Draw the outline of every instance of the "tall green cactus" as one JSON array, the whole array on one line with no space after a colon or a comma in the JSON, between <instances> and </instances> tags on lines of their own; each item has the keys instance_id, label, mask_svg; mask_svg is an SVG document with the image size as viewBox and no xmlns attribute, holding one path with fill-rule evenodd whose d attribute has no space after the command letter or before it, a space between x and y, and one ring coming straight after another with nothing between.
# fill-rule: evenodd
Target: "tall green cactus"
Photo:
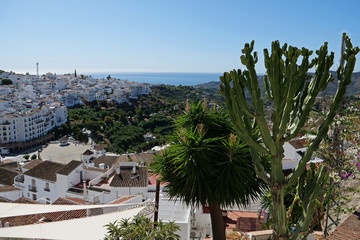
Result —
<instances>
[{"instance_id":1,"label":"tall green cactus","mask_svg":"<svg viewBox=\"0 0 360 240\"><path fill-rule=\"evenodd\" d=\"M339 85L331 107L325 119L318 130L317 135L308 148L306 153L294 171L290 176L285 177L282 171L282 161L284 154L284 143L296 137L308 119L310 111L315 101L316 96L327 87L328 83L334 80L329 71L334 61L334 53L328 54L328 49L326 41L316 53L316 58L309 60L313 52L305 48L299 49L285 44L281 47L278 41L273 42L270 56L267 49L264 50L266 73L263 79L266 98L273 103L273 108L271 120L273 125L269 129L264 110L263 97L261 93L255 68L258 58L257 52L253 53L254 41L246 45L242 51L241 62L247 69L243 71L237 70L226 72L221 78L220 92L225 98L225 102L238 134L251 148L251 152L257 175L267 183L270 189L274 206L272 214L274 222L274 230L276 237L289 238L287 225L286 212L284 201L284 186L297 184L299 178L305 170L306 165L326 134L329 126L332 122L346 90L346 86L350 83L356 60L355 56L359 51L358 47L353 47L348 36L344 33L345 51L342 58L345 63L345 68L342 63L337 72L337 77L339 81ZM259 153L271 155L271 172L266 172L260 162ZM263 144L259 144L252 133L255 126L259 129ZM315 73L312 77L307 71L315 66Z\"/></svg>"}]
</instances>

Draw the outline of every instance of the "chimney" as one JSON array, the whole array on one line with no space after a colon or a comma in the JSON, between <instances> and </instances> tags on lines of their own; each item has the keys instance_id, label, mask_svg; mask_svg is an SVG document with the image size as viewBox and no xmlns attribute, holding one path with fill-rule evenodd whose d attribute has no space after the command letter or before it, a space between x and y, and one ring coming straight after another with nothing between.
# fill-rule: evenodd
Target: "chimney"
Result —
<instances>
[{"instance_id":1,"label":"chimney","mask_svg":"<svg viewBox=\"0 0 360 240\"><path fill-rule=\"evenodd\" d=\"M120 167L121 166L117 167L113 164L112 166L115 170L117 175L121 174L120 173Z\"/></svg>"},{"instance_id":2,"label":"chimney","mask_svg":"<svg viewBox=\"0 0 360 240\"><path fill-rule=\"evenodd\" d=\"M86 182L84 179L83 184L83 196L86 201L87 198L87 193L86 186Z\"/></svg>"},{"instance_id":3,"label":"chimney","mask_svg":"<svg viewBox=\"0 0 360 240\"><path fill-rule=\"evenodd\" d=\"M105 169L105 164L104 163L100 163L99 165L99 169Z\"/></svg>"},{"instance_id":4,"label":"chimney","mask_svg":"<svg viewBox=\"0 0 360 240\"><path fill-rule=\"evenodd\" d=\"M136 166L133 166L133 175L137 174L136 173Z\"/></svg>"}]
</instances>

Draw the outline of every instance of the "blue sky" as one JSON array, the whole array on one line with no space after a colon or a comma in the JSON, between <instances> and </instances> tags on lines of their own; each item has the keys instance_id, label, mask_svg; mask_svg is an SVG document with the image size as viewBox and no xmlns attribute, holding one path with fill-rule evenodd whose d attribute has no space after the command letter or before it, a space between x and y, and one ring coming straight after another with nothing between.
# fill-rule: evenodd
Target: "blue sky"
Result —
<instances>
[{"instance_id":1,"label":"blue sky","mask_svg":"<svg viewBox=\"0 0 360 240\"><path fill-rule=\"evenodd\" d=\"M245 43L255 39L255 49L262 55L263 48L270 48L273 39L299 47L306 47L310 49L318 49L325 41L329 42L329 49L335 52L336 58L334 70L338 65L341 35L345 30L356 45L360 46L360 1L322 1L278 0L256 1L226 0L220 1L184 0L180 1L164 0L114 0L98 1L83 0L72 1L62 0L57 1L45 0L22 1L12 0L1 0L0 13L1 32L0 43L0 69L11 71L36 73L36 62L40 62L40 73L50 72L63 73L73 72L76 68L78 73L99 72L222 72L241 67L239 57ZM257 68L258 73L265 73L261 56ZM355 70L360 71L360 60Z\"/></svg>"}]
</instances>

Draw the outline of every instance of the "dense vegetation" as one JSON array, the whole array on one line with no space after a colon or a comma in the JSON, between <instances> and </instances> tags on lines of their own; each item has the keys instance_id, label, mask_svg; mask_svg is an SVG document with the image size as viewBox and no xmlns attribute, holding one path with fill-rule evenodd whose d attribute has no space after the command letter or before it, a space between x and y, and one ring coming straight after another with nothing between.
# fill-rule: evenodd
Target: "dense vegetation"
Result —
<instances>
[{"instance_id":1,"label":"dense vegetation","mask_svg":"<svg viewBox=\"0 0 360 240\"><path fill-rule=\"evenodd\" d=\"M180 230L179 226L172 222L164 223L160 221L154 223L151 219L142 216L136 215L132 220L128 219L123 219L119 221L105 225L107 229L107 234L103 240L116 240L120 239L125 240L161 240L165 239L170 240L179 240L180 236L176 232Z\"/></svg>"},{"instance_id":2,"label":"dense vegetation","mask_svg":"<svg viewBox=\"0 0 360 240\"><path fill-rule=\"evenodd\" d=\"M186 99L192 101L205 98L209 100L209 104L222 104L222 99L215 89L210 89L196 88L189 86L180 86L162 85L157 87L153 87L151 93L140 97L136 100L131 100L131 105L126 103L122 104L117 104L112 102L100 101L89 102L81 106L76 106L72 108L68 109L69 121L58 128L54 129L55 137L59 138L65 135L72 135L76 140L83 141L87 141L89 136L89 131L93 140L97 143L104 143L108 146L108 151L119 153L134 152L139 152L150 149L153 146L165 144L173 132L173 121L174 117L180 114L185 107ZM145 133L150 133L156 138L145 143L144 138Z\"/></svg>"},{"instance_id":3,"label":"dense vegetation","mask_svg":"<svg viewBox=\"0 0 360 240\"><path fill-rule=\"evenodd\" d=\"M10 79L4 78L6 79L0 79L1 84L0 85L12 85L13 83Z\"/></svg>"}]
</instances>

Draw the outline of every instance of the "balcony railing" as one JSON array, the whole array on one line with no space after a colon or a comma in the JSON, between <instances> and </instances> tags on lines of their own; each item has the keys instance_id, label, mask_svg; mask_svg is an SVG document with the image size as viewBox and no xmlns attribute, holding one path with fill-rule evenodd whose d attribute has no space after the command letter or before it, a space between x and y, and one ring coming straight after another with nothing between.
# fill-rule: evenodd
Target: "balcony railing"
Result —
<instances>
[{"instance_id":1,"label":"balcony railing","mask_svg":"<svg viewBox=\"0 0 360 240\"><path fill-rule=\"evenodd\" d=\"M50 189L48 188L44 188L44 191L50 192Z\"/></svg>"},{"instance_id":2,"label":"balcony railing","mask_svg":"<svg viewBox=\"0 0 360 240\"><path fill-rule=\"evenodd\" d=\"M33 192L37 192L37 187L30 185L29 184L28 189L29 191Z\"/></svg>"}]
</instances>

